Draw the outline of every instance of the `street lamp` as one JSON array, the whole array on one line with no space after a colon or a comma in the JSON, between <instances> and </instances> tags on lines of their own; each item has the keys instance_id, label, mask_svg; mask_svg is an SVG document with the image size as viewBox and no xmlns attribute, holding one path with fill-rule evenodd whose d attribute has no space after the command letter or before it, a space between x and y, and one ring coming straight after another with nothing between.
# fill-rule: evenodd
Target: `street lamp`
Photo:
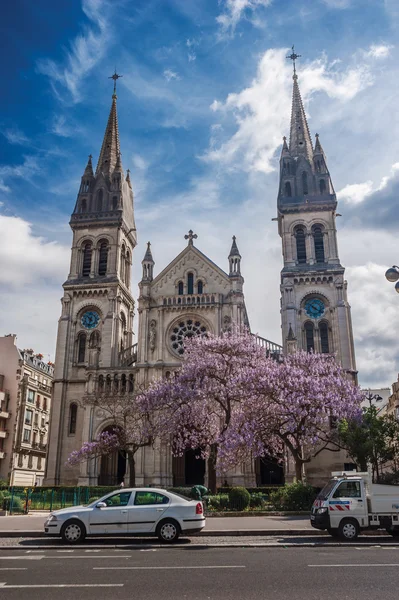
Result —
<instances>
[{"instance_id":1,"label":"street lamp","mask_svg":"<svg viewBox=\"0 0 399 600\"><path fill-rule=\"evenodd\" d=\"M382 401L383 399L380 395L376 394L373 395L369 389L369 393L366 395L365 396L365 401L366 399L369 403L370 408L371 407L374 399L375 403Z\"/></svg>"},{"instance_id":2,"label":"street lamp","mask_svg":"<svg viewBox=\"0 0 399 600\"><path fill-rule=\"evenodd\" d=\"M399 293L399 267L395 265L394 265L386 271L385 276L388 281L392 283L396 282L395 286L395 290Z\"/></svg>"}]
</instances>

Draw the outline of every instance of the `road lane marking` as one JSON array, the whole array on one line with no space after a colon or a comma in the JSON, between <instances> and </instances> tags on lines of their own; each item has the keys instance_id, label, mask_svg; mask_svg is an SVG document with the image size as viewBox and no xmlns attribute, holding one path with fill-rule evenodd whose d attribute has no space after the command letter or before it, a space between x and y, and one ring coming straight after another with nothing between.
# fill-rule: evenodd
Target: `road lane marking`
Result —
<instances>
[{"instance_id":1,"label":"road lane marking","mask_svg":"<svg viewBox=\"0 0 399 600\"><path fill-rule=\"evenodd\" d=\"M93 570L179 570L202 569L226 569L247 568L243 565L229 565L217 566L213 565L211 566L137 566L115 567L93 567Z\"/></svg>"},{"instance_id":2,"label":"road lane marking","mask_svg":"<svg viewBox=\"0 0 399 600\"><path fill-rule=\"evenodd\" d=\"M0 589L15 589L38 588L72 588L101 587L99 588L108 587L123 587L124 585L123 583L107 584L96 584L98 583L90 584L38 584L20 585L8 584L3 581L0 585Z\"/></svg>"},{"instance_id":3,"label":"road lane marking","mask_svg":"<svg viewBox=\"0 0 399 600\"><path fill-rule=\"evenodd\" d=\"M17 571L28 570L27 568L9 567L3 567L5 568L0 568L0 571Z\"/></svg>"},{"instance_id":4,"label":"road lane marking","mask_svg":"<svg viewBox=\"0 0 399 600\"><path fill-rule=\"evenodd\" d=\"M368 567L366 568L373 567L399 567L399 563L389 563L385 564L369 563L365 563L363 564L321 564L317 565L317 564L308 565L308 567L319 568L319 567L324 568L340 568L351 567L349 568L358 567Z\"/></svg>"},{"instance_id":5,"label":"road lane marking","mask_svg":"<svg viewBox=\"0 0 399 600\"><path fill-rule=\"evenodd\" d=\"M28 555L30 556L25 555L15 556L17 555L7 556L1 556L0 554L0 561L3 560L40 560L46 557L44 556L46 555Z\"/></svg>"}]
</instances>

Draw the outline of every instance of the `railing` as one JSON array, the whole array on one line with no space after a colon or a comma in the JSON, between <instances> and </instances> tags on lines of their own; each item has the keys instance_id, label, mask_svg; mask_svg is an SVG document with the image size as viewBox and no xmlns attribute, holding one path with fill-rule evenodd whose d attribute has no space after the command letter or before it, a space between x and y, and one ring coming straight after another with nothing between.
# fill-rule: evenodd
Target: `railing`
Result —
<instances>
[{"instance_id":1,"label":"railing","mask_svg":"<svg viewBox=\"0 0 399 600\"><path fill-rule=\"evenodd\" d=\"M137 349L138 345L137 343L129 347L120 353L120 365L123 366L131 366L137 362Z\"/></svg>"},{"instance_id":2,"label":"railing","mask_svg":"<svg viewBox=\"0 0 399 600\"><path fill-rule=\"evenodd\" d=\"M266 355L278 360L283 357L283 347L266 339L254 334L252 334L255 338L256 344L265 349Z\"/></svg>"},{"instance_id":3,"label":"railing","mask_svg":"<svg viewBox=\"0 0 399 600\"><path fill-rule=\"evenodd\" d=\"M5 411L1 410L0 413L0 418L7 419L10 417L11 413L9 411Z\"/></svg>"},{"instance_id":4,"label":"railing","mask_svg":"<svg viewBox=\"0 0 399 600\"><path fill-rule=\"evenodd\" d=\"M200 307L220 303L222 299L221 297L222 295L217 293L211 294L207 294L194 294L190 295L186 294L163 297L161 304L164 306L176 308L189 306L196 307Z\"/></svg>"},{"instance_id":5,"label":"railing","mask_svg":"<svg viewBox=\"0 0 399 600\"><path fill-rule=\"evenodd\" d=\"M85 396L88 398L93 397L114 395L126 395L134 391L134 376L132 372L131 365L124 368L112 369L101 369L87 373L87 380Z\"/></svg>"}]
</instances>

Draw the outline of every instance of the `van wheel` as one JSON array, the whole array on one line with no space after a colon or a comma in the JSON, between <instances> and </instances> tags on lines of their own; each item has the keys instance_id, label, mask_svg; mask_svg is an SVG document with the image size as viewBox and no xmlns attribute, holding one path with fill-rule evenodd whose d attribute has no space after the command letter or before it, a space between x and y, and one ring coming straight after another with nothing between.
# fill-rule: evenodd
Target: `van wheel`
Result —
<instances>
[{"instance_id":1,"label":"van wheel","mask_svg":"<svg viewBox=\"0 0 399 600\"><path fill-rule=\"evenodd\" d=\"M343 519L340 523L338 529L338 534L340 538L346 541L352 541L357 539L360 530L357 521L353 519Z\"/></svg>"},{"instance_id":2,"label":"van wheel","mask_svg":"<svg viewBox=\"0 0 399 600\"><path fill-rule=\"evenodd\" d=\"M388 534L392 536L393 537L399 537L399 529L393 529L387 528L386 530Z\"/></svg>"},{"instance_id":3,"label":"van wheel","mask_svg":"<svg viewBox=\"0 0 399 600\"><path fill-rule=\"evenodd\" d=\"M86 529L83 523L77 519L71 519L66 522L63 526L61 530L61 537L63 542L71 545L76 544L83 542L86 536Z\"/></svg>"},{"instance_id":4,"label":"van wheel","mask_svg":"<svg viewBox=\"0 0 399 600\"><path fill-rule=\"evenodd\" d=\"M156 529L156 533L160 541L166 543L173 543L177 541L179 537L180 533L180 526L176 521L172 519L168 519L161 522Z\"/></svg>"}]
</instances>

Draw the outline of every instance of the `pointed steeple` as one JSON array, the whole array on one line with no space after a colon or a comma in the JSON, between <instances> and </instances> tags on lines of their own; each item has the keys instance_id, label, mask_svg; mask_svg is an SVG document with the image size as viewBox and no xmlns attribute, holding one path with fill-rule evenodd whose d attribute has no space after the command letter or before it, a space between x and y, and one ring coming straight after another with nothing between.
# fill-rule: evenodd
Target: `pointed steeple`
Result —
<instances>
[{"instance_id":1,"label":"pointed steeple","mask_svg":"<svg viewBox=\"0 0 399 600\"><path fill-rule=\"evenodd\" d=\"M85 169L84 174L85 178L86 176L90 177L94 177L94 175L92 163L92 155L90 154L88 158L88 162Z\"/></svg>"},{"instance_id":2,"label":"pointed steeple","mask_svg":"<svg viewBox=\"0 0 399 600\"><path fill-rule=\"evenodd\" d=\"M131 184L130 173L130 169L127 169L126 180L126 181L131 189L132 186Z\"/></svg>"},{"instance_id":3,"label":"pointed steeple","mask_svg":"<svg viewBox=\"0 0 399 600\"><path fill-rule=\"evenodd\" d=\"M153 269L155 262L154 262L151 250L151 245L148 241L146 252L143 259L142 264L143 268L142 281L152 282L153 278Z\"/></svg>"},{"instance_id":4,"label":"pointed steeple","mask_svg":"<svg viewBox=\"0 0 399 600\"><path fill-rule=\"evenodd\" d=\"M286 136L283 136L283 144L281 154L281 158L283 158L285 156L289 156L290 154L287 142L286 140L287 140Z\"/></svg>"},{"instance_id":5,"label":"pointed steeple","mask_svg":"<svg viewBox=\"0 0 399 600\"><path fill-rule=\"evenodd\" d=\"M314 151L314 154L319 154L319 153L324 155L324 151L321 145L319 138L319 134L317 133L315 134L316 140Z\"/></svg>"},{"instance_id":6,"label":"pointed steeple","mask_svg":"<svg viewBox=\"0 0 399 600\"><path fill-rule=\"evenodd\" d=\"M100 154L96 170L96 174L103 172L105 176L111 176L117 164L120 153L119 131L118 127L117 110L116 102L117 98L115 91L112 97L112 103L110 112L105 132Z\"/></svg>"},{"instance_id":7,"label":"pointed steeple","mask_svg":"<svg viewBox=\"0 0 399 600\"><path fill-rule=\"evenodd\" d=\"M293 332L291 322L289 325L289 330L287 338L288 341L292 341L296 340L296 338Z\"/></svg>"},{"instance_id":8,"label":"pointed steeple","mask_svg":"<svg viewBox=\"0 0 399 600\"><path fill-rule=\"evenodd\" d=\"M312 164L313 152L313 147L308 125L298 83L298 77L295 70L294 72L293 79L293 86L292 107L291 118L290 137L289 150L292 156L296 158L300 156L305 156Z\"/></svg>"},{"instance_id":9,"label":"pointed steeple","mask_svg":"<svg viewBox=\"0 0 399 600\"><path fill-rule=\"evenodd\" d=\"M229 271L229 277L241 277L240 267L241 255L240 255L236 241L236 236L233 236L233 240L230 252L228 257L229 261L230 270Z\"/></svg>"}]
</instances>

